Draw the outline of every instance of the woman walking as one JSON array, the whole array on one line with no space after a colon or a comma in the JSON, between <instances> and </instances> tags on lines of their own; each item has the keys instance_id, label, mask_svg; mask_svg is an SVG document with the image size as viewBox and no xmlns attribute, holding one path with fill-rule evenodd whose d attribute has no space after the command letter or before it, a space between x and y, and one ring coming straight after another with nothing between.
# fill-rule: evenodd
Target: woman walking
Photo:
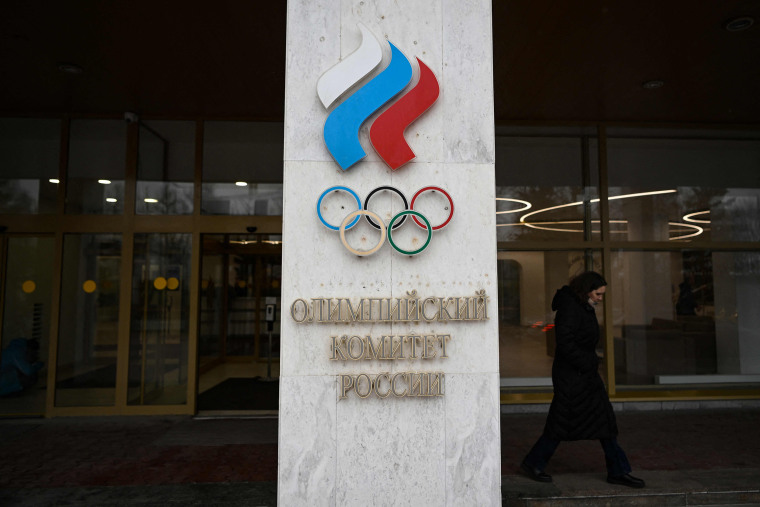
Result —
<instances>
[{"instance_id":1,"label":"woman walking","mask_svg":"<svg viewBox=\"0 0 760 507\"><path fill-rule=\"evenodd\" d=\"M567 285L558 290L552 301L552 310L556 311L555 322L556 347L552 371L554 394L543 433L522 462L521 469L532 479L542 482L552 482L552 477L544 471L548 462L561 441L598 439L604 451L609 483L641 488L645 486L644 481L630 475L631 467L624 452L617 443L618 430L615 415L598 370L599 359L595 351L600 335L594 307L603 299L607 283L601 275L591 270L577 276Z\"/></svg>"}]
</instances>

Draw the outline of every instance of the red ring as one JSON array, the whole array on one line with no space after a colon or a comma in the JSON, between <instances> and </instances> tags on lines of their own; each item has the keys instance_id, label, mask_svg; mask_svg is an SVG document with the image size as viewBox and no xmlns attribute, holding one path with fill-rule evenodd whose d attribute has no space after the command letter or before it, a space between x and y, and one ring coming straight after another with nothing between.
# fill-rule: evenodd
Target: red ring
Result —
<instances>
[{"instance_id":1,"label":"red ring","mask_svg":"<svg viewBox=\"0 0 760 507\"><path fill-rule=\"evenodd\" d=\"M427 186L419 190L412 198L410 204L410 209L414 211L414 204L417 197L425 191L436 190L444 194L450 203L450 213L447 219L441 224L432 228L434 232L444 227L450 222L453 217L454 210L454 206L452 198L446 191L439 187L431 186ZM428 230L426 226L420 222L416 216L412 216L413 220L418 226L424 230Z\"/></svg>"}]
</instances>

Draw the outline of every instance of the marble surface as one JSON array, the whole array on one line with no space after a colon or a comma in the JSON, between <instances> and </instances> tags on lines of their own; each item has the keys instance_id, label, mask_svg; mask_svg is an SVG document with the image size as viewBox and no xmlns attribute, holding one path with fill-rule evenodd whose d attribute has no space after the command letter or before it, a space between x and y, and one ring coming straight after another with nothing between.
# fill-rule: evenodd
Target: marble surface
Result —
<instances>
[{"instance_id":1,"label":"marble surface","mask_svg":"<svg viewBox=\"0 0 760 507\"><path fill-rule=\"evenodd\" d=\"M490 1L429 1L362 0L322 1L288 0L284 182L281 374L278 497L281 505L496 505L500 504L499 397L493 111ZM372 149L367 133L375 112L358 133L367 157L345 172L330 158L321 133L328 113L317 98L316 83L320 75L356 49L362 37L355 23L362 22L381 40L390 39L409 58L419 57L434 71L442 88L438 101L406 130L406 137L417 158L392 172ZM363 199L377 186L394 185L410 199L421 188L433 185L447 190L454 203L454 219L443 229L433 233L428 248L414 257L394 251L387 241L373 256L356 256L342 245L339 233L324 226L317 217L317 200L324 190L335 185L350 187ZM489 298L487 321L453 322L295 323L288 310L297 298L397 298L416 290L418 297L468 297L483 289ZM330 361L332 335L378 336L412 334L450 334L446 358L396 360ZM338 374L412 372L444 372L444 397L359 398L354 394L339 400ZM332 191L319 207L328 222L336 225L356 207L352 196ZM450 210L448 201L439 193L426 192L414 206L435 225L443 221ZM346 241L353 249L366 250L377 242L380 233L363 222L346 232ZM429 234L409 221L392 234L399 247L410 250L425 242ZM403 207L400 200L388 192L374 196L370 208L387 222Z\"/></svg>"},{"instance_id":2,"label":"marble surface","mask_svg":"<svg viewBox=\"0 0 760 507\"><path fill-rule=\"evenodd\" d=\"M496 277L493 181L487 177L493 166L452 164L444 166L414 163L407 174L392 175L391 183L409 196L428 181L448 190L455 204L455 213L451 223L433 234L429 248L415 256L404 256L393 250L387 242L375 254L365 257L354 256L342 245L338 232L329 230L320 223L316 213L316 201L336 173L333 163L286 162L285 207L297 220L285 220L283 233L286 238L298 237L298 248L283 248L283 263L288 273L282 294L283 308L288 310L295 299L330 298L402 297L415 289L419 297L457 297L474 296L477 290L486 290L490 320L483 322L360 323L340 324L295 323L287 313L281 323L283 335L294 338L282 342L281 375L309 375L338 373L352 366L329 360L331 335L380 336L384 334L450 334L452 338L445 363L446 370L460 373L485 371L498 372L498 327L496 307L498 289ZM354 189L362 199L376 186L390 183L382 180L389 171L380 163L368 163L341 175L340 184ZM390 371L400 368L419 367L420 361L404 361L390 366ZM375 243L378 232L363 223L369 242ZM398 230L407 229L424 239L426 233L409 223ZM405 239L399 232L399 242ZM347 206L354 204L348 199Z\"/></svg>"},{"instance_id":3,"label":"marble surface","mask_svg":"<svg viewBox=\"0 0 760 507\"><path fill-rule=\"evenodd\" d=\"M336 421L335 380L331 377L296 377L280 376L279 430L278 449L278 504L292 506L323 506L335 505L336 483L335 466L337 458L336 453L337 432Z\"/></svg>"}]
</instances>

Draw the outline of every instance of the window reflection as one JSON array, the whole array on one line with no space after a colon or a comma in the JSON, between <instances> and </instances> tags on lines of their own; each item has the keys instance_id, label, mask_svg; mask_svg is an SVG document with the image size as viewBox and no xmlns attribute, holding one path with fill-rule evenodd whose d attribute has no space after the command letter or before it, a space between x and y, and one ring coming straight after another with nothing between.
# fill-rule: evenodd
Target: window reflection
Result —
<instances>
[{"instance_id":1,"label":"window reflection","mask_svg":"<svg viewBox=\"0 0 760 507\"><path fill-rule=\"evenodd\" d=\"M8 239L5 272L5 291L2 326L2 350L0 354L0 414L44 414L46 397L45 387L47 374L50 319L50 307L53 272L49 259L53 257L54 241L53 237L12 237Z\"/></svg>"},{"instance_id":2,"label":"window reflection","mask_svg":"<svg viewBox=\"0 0 760 507\"><path fill-rule=\"evenodd\" d=\"M202 191L202 213L210 215L282 215L282 174L283 128L281 123L206 121L204 125L203 176Z\"/></svg>"},{"instance_id":3,"label":"window reflection","mask_svg":"<svg viewBox=\"0 0 760 507\"><path fill-rule=\"evenodd\" d=\"M56 406L97 406L114 405L115 395L121 253L121 236L109 234L67 234L64 238L61 296L56 377Z\"/></svg>"},{"instance_id":4,"label":"window reflection","mask_svg":"<svg viewBox=\"0 0 760 507\"><path fill-rule=\"evenodd\" d=\"M0 118L0 213L22 213L35 214L56 213L58 187L60 132L60 120Z\"/></svg>"},{"instance_id":5,"label":"window reflection","mask_svg":"<svg viewBox=\"0 0 760 507\"><path fill-rule=\"evenodd\" d=\"M497 140L497 182L496 195L497 237L499 241L534 240L562 240L581 241L591 238L600 231L597 183L596 140L588 137L515 137L499 136Z\"/></svg>"},{"instance_id":6,"label":"window reflection","mask_svg":"<svg viewBox=\"0 0 760 507\"><path fill-rule=\"evenodd\" d=\"M551 302L557 290L568 283L571 278L588 269L592 269L601 272L601 262L599 252L580 251L515 252L498 252L499 302L499 329L500 371L502 379L502 387L513 388L540 386L551 388L551 371L554 353L554 313L551 308ZM603 325L603 312L601 304L596 311L599 322ZM601 341L598 347L604 347Z\"/></svg>"},{"instance_id":7,"label":"window reflection","mask_svg":"<svg viewBox=\"0 0 760 507\"><path fill-rule=\"evenodd\" d=\"M136 234L135 239L133 270L130 340L129 387L128 403L141 405L156 404L185 404L187 399L189 312L189 290L191 234Z\"/></svg>"},{"instance_id":8,"label":"window reflection","mask_svg":"<svg viewBox=\"0 0 760 507\"><path fill-rule=\"evenodd\" d=\"M144 121L140 123L138 166L138 177L136 193L136 214L155 215L171 214L176 215L191 214L193 210L194 149L195 127L194 122L167 121Z\"/></svg>"},{"instance_id":9,"label":"window reflection","mask_svg":"<svg viewBox=\"0 0 760 507\"><path fill-rule=\"evenodd\" d=\"M757 161L760 156L760 140L699 139L612 138L608 140L610 194L610 219L621 223L625 233L613 238L618 240L687 242L694 241L759 241L760 235L757 219L760 214L760 172L757 168ZM640 195L636 198L615 200L612 195Z\"/></svg>"},{"instance_id":10,"label":"window reflection","mask_svg":"<svg viewBox=\"0 0 760 507\"><path fill-rule=\"evenodd\" d=\"M124 181L126 144L126 123L120 120L71 120L66 207L66 212L76 214L123 214Z\"/></svg>"},{"instance_id":11,"label":"window reflection","mask_svg":"<svg viewBox=\"0 0 760 507\"><path fill-rule=\"evenodd\" d=\"M694 251L648 252L617 251L613 253L613 305L616 378L618 385L651 385L664 386L697 384L704 385L727 383L740 385L760 381L759 319L754 306L760 291L760 255L756 253Z\"/></svg>"}]
</instances>

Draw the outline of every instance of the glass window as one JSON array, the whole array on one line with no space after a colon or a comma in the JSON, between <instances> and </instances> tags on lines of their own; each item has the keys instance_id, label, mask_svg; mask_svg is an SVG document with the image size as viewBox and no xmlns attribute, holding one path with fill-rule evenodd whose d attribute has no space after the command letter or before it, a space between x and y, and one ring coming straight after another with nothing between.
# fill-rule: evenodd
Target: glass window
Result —
<instances>
[{"instance_id":1,"label":"glass window","mask_svg":"<svg viewBox=\"0 0 760 507\"><path fill-rule=\"evenodd\" d=\"M588 269L602 272L600 252L578 250L574 251L514 251L498 253L499 303L499 340L501 385L509 391L531 386L551 389L551 371L554 353L554 313L550 307L555 292L576 275ZM603 305L597 306L597 317L603 327ZM599 342L599 354L603 354L604 339Z\"/></svg>"},{"instance_id":2,"label":"glass window","mask_svg":"<svg viewBox=\"0 0 760 507\"><path fill-rule=\"evenodd\" d=\"M566 132L562 136L550 137L540 135L542 131L530 132L535 135L521 135L501 129L496 139L496 189L497 241L536 240L568 240L572 241L599 240L598 170L597 141L590 134L569 136Z\"/></svg>"},{"instance_id":3,"label":"glass window","mask_svg":"<svg viewBox=\"0 0 760 507\"><path fill-rule=\"evenodd\" d=\"M701 250L651 252L629 251L614 251L612 257L614 278L611 282L614 324L615 365L617 386L655 386L671 389L674 385L698 385L703 386L732 384L735 388L760 383L760 322L756 308L760 292L760 254L753 252L713 252Z\"/></svg>"},{"instance_id":4,"label":"glass window","mask_svg":"<svg viewBox=\"0 0 760 507\"><path fill-rule=\"evenodd\" d=\"M617 233L613 239L624 241L760 241L760 233L757 218L760 213L760 140L743 138L746 134L736 133L737 138L729 139L731 132L648 131L632 129L611 129L608 141L610 219Z\"/></svg>"},{"instance_id":5,"label":"glass window","mask_svg":"<svg viewBox=\"0 0 760 507\"><path fill-rule=\"evenodd\" d=\"M191 234L136 234L135 238L133 272L130 339L129 380L128 403L134 405L165 404L185 404L187 399L189 313L189 291Z\"/></svg>"},{"instance_id":6,"label":"glass window","mask_svg":"<svg viewBox=\"0 0 760 507\"><path fill-rule=\"evenodd\" d=\"M2 351L0 355L0 414L44 414L46 401L46 377L48 358L51 295L53 274L50 260L54 255L54 239L50 237L12 237L8 239L5 273L5 291L2 328Z\"/></svg>"},{"instance_id":7,"label":"glass window","mask_svg":"<svg viewBox=\"0 0 760 507\"><path fill-rule=\"evenodd\" d=\"M140 123L136 199L136 213L146 215L175 215L192 214L193 210L194 153L195 123L187 121L144 121Z\"/></svg>"},{"instance_id":8,"label":"glass window","mask_svg":"<svg viewBox=\"0 0 760 507\"><path fill-rule=\"evenodd\" d=\"M57 194L58 189L60 137L61 124L59 120L0 118L0 213L20 213L37 214L56 213Z\"/></svg>"},{"instance_id":9,"label":"glass window","mask_svg":"<svg viewBox=\"0 0 760 507\"><path fill-rule=\"evenodd\" d=\"M123 214L123 206L126 142L126 123L122 120L71 120L66 206L66 213L79 214Z\"/></svg>"},{"instance_id":10,"label":"glass window","mask_svg":"<svg viewBox=\"0 0 760 507\"><path fill-rule=\"evenodd\" d=\"M56 406L114 406L115 394L121 254L121 236L113 234L69 234L64 236L64 243L56 382Z\"/></svg>"},{"instance_id":11,"label":"glass window","mask_svg":"<svg viewBox=\"0 0 760 507\"><path fill-rule=\"evenodd\" d=\"M283 132L283 125L279 123L230 122L209 121L204 123L203 175L202 192L202 214L213 215L282 215Z\"/></svg>"}]
</instances>

